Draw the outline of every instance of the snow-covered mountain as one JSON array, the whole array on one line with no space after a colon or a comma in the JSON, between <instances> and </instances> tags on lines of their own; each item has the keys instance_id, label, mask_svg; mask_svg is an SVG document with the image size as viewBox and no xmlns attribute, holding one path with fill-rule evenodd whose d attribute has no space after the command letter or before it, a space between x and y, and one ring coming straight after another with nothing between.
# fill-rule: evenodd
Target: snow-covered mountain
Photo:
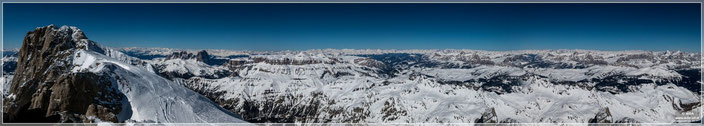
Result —
<instances>
[{"instance_id":1,"label":"snow-covered mountain","mask_svg":"<svg viewBox=\"0 0 704 126\"><path fill-rule=\"evenodd\" d=\"M139 122L158 123L243 123L239 116L227 111L205 97L189 89L179 85L156 74L150 64L126 55L121 52L99 45L92 41L87 39L81 30L75 27L65 26L58 28L51 26L37 28L27 34L22 47L17 54L17 70L11 74L3 74L3 79L12 79L9 88L9 92L6 96L3 106L4 122L121 122L132 123ZM14 58L3 58L3 65L6 65L5 59L9 60Z\"/></svg>"},{"instance_id":2,"label":"snow-covered mountain","mask_svg":"<svg viewBox=\"0 0 704 126\"><path fill-rule=\"evenodd\" d=\"M8 93L7 93L10 87L10 83L14 76L13 77L17 64L17 52L20 50L5 50L1 53L3 53L2 62L2 83L3 85L2 90L2 94L3 98L7 97Z\"/></svg>"},{"instance_id":3,"label":"snow-covered mountain","mask_svg":"<svg viewBox=\"0 0 704 126\"><path fill-rule=\"evenodd\" d=\"M95 103L106 106L129 106L132 114L127 118L118 118L117 122L216 122L239 121L232 117L238 117L249 122L355 122L378 123L540 123L628 123L641 122L654 123L693 122L701 120L676 120L684 113L692 112L699 114L701 103L701 56L697 53L673 51L606 51L584 50L529 50L507 51L455 50L377 50L329 49L298 51L241 51L219 50L189 50L162 48L129 48L113 49L88 43L89 47L60 51L53 57L62 63L53 62L54 66L64 66L56 73L78 73L91 74L111 81L95 82L114 84L106 91L115 93L97 100L118 99L109 104ZM21 50L17 55L8 55L3 60L3 68L24 68L25 59ZM13 80L12 85L18 85L14 81L26 82L27 75L3 71L3 79ZM6 99L18 99L14 86L9 93L3 92ZM108 109L118 117L122 117L116 108ZM15 105L21 102L11 101Z\"/></svg>"},{"instance_id":4,"label":"snow-covered mountain","mask_svg":"<svg viewBox=\"0 0 704 126\"><path fill-rule=\"evenodd\" d=\"M562 123L615 122L623 123L632 122L667 123L681 121L674 118L686 112L699 112L701 88L700 54L675 51L654 52L650 51L541 50L500 51L458 50L343 50L325 49L321 50L268 52L238 51L220 53L212 58L229 59L226 63L209 65L194 58L179 59L167 58L155 58L147 62L167 69L155 69L161 74L208 97L232 112L240 114L246 121L257 122L452 122L523 122L527 123L548 122ZM196 51L170 49L174 52L185 51L194 55ZM162 73L176 73L189 76L172 76ZM608 120L602 119L600 115L610 115ZM139 50L131 47L127 52ZM146 52L151 49L141 49ZM165 55L161 57L174 57Z\"/></svg>"}]
</instances>

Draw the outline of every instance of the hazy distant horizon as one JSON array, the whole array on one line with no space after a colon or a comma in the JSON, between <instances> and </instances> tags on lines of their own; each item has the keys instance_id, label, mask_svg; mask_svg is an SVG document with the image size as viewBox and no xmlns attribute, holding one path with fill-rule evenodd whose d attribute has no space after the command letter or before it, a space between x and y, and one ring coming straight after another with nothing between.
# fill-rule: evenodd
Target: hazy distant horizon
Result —
<instances>
[{"instance_id":1,"label":"hazy distant horizon","mask_svg":"<svg viewBox=\"0 0 704 126\"><path fill-rule=\"evenodd\" d=\"M316 49L382 49L386 50L431 49L464 49L492 51L581 49L586 50L617 51L632 50L701 52L700 14L700 3L610 3L591 4L587 3L537 4L533 3L455 4L388 4L254 4L248 3L210 4L154 4L136 3L114 4L82 3L4 3L3 49L19 48L27 31L50 24L76 26L83 30L88 38L105 46L117 48L135 47L154 48L242 50L259 51L280 51L289 50L298 51Z\"/></svg>"}]
</instances>

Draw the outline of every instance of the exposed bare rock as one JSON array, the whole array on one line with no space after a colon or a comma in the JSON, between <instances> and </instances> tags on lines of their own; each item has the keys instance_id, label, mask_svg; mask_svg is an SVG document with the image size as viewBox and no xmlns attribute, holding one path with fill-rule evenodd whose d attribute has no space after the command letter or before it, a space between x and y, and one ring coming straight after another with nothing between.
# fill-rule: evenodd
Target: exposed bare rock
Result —
<instances>
[{"instance_id":1,"label":"exposed bare rock","mask_svg":"<svg viewBox=\"0 0 704 126\"><path fill-rule=\"evenodd\" d=\"M642 123L634 119L626 117L625 117L623 118L622 118L618 120L615 121L615 123Z\"/></svg>"},{"instance_id":2,"label":"exposed bare rock","mask_svg":"<svg viewBox=\"0 0 704 126\"><path fill-rule=\"evenodd\" d=\"M211 58L213 58L206 52L208 51L203 50L199 51L196 55L196 60L199 61L206 63L209 63Z\"/></svg>"},{"instance_id":3,"label":"exposed bare rock","mask_svg":"<svg viewBox=\"0 0 704 126\"><path fill-rule=\"evenodd\" d=\"M185 51L178 51L180 52L175 52L170 55L169 54L166 58L167 60L172 59L188 59L195 58L195 55L192 54Z\"/></svg>"},{"instance_id":4,"label":"exposed bare rock","mask_svg":"<svg viewBox=\"0 0 704 126\"><path fill-rule=\"evenodd\" d=\"M478 119L474 122L477 123L499 123L497 114L496 113L494 108L489 108L483 113L482 114L481 118Z\"/></svg>"},{"instance_id":5,"label":"exposed bare rock","mask_svg":"<svg viewBox=\"0 0 704 126\"><path fill-rule=\"evenodd\" d=\"M37 28L33 31L27 33L22 46L18 54L17 68L15 72L14 78L11 83L10 93L3 103L3 109L6 115L5 122L92 122L91 118L97 118L101 120L117 122L118 121L116 116L120 111L121 102L123 95L115 89L116 85L101 75L90 73L71 73L71 62L74 50L89 50L101 53L105 51L91 41L87 39L81 30L75 27L64 26L58 29L51 25L46 27Z\"/></svg>"},{"instance_id":6,"label":"exposed bare rock","mask_svg":"<svg viewBox=\"0 0 704 126\"><path fill-rule=\"evenodd\" d=\"M614 123L612 115L608 107L607 108L601 109L595 116L595 117L590 120L589 123Z\"/></svg>"}]
</instances>

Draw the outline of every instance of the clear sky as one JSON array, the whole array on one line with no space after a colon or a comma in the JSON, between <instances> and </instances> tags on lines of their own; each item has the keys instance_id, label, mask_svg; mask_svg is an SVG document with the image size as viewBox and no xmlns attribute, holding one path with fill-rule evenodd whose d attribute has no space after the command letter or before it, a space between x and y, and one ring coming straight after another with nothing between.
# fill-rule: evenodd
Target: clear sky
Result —
<instances>
[{"instance_id":1,"label":"clear sky","mask_svg":"<svg viewBox=\"0 0 704 126\"><path fill-rule=\"evenodd\" d=\"M490 50L555 49L635 50L676 50L700 52L700 3L644 3L640 4L606 3L539 4L535 3L490 4L486 3L462 4L423 4L419 3L401 4L384 3L378 4L363 3L357 4L292 4L234 3L222 4L187 3L177 4L148 4L120 3L116 4L74 3L5 3L3 11L4 17L4 48L18 48L27 32L35 28L51 24L76 26L82 29L90 39L110 47L153 47L199 49L268 50L297 50L335 48L364 49L467 49Z\"/></svg>"}]
</instances>

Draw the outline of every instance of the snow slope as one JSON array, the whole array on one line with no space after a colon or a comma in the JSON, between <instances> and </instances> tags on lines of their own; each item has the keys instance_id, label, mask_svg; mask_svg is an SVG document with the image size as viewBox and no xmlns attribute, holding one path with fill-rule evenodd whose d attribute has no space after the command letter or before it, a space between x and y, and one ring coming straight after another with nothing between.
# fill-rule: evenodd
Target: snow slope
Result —
<instances>
[{"instance_id":1,"label":"snow slope","mask_svg":"<svg viewBox=\"0 0 704 126\"><path fill-rule=\"evenodd\" d=\"M218 50L215 56L248 55L244 57L231 58L235 65L212 66L193 59L136 59L118 51L105 48L105 55L89 51L79 51L74 58L75 72L91 72L112 76L129 101L124 106L133 110L121 114L120 120L131 122L241 122L234 113L251 122L345 122L400 123L438 122L443 123L474 122L491 108L499 122L547 123L586 123L607 108L612 121L630 121L652 123L672 123L680 113L700 111L700 92L691 88L700 86L701 82L697 76L691 84L693 73L701 69L701 58L699 54L682 52L563 50L484 51L478 50L320 50L265 52ZM179 49L146 49L130 48L119 50L147 56L165 56ZM156 71L195 75L188 78L174 78L166 79ZM235 74L217 74L221 71L227 71ZM406 56L402 54L418 54Z\"/></svg>"},{"instance_id":2,"label":"snow slope","mask_svg":"<svg viewBox=\"0 0 704 126\"><path fill-rule=\"evenodd\" d=\"M88 39L78 27L64 26L58 28L53 25L44 27L39 27L28 33L18 55L3 55L3 68L11 68L20 67L18 74L13 75L12 70L3 69L3 93L4 98L3 109L9 117L4 121L15 122L101 122L104 121L126 123L157 123L162 124L185 123L247 123L238 118L239 116L224 109L204 96L164 78L156 74L151 64L125 54L116 50L102 46ZM11 86L6 81L10 79L14 79ZM6 95L8 86L13 89ZM26 108L31 104L32 108Z\"/></svg>"},{"instance_id":3,"label":"snow slope","mask_svg":"<svg viewBox=\"0 0 704 126\"><path fill-rule=\"evenodd\" d=\"M478 119L490 108L494 108L498 122L547 123L587 123L602 110L609 109L613 122L676 123L675 117L684 112L699 112L699 92L690 88L699 86L699 78L685 71L699 71L699 61L694 54L685 53L632 51L616 52L585 51L581 50L494 52L486 51L420 51L423 55L410 55L383 53L392 51L388 50L367 52L324 50L341 54L371 54L382 52L381 56L369 55L339 55L323 52L260 54L236 60L244 62L230 68L237 75L213 79L197 77L174 80L214 100L226 109L239 114L248 121L263 122L358 122L381 123L471 123ZM494 63L475 62L480 60L492 61ZM593 61L583 60L592 57Z\"/></svg>"},{"instance_id":4,"label":"snow slope","mask_svg":"<svg viewBox=\"0 0 704 126\"><path fill-rule=\"evenodd\" d=\"M223 109L208 99L186 88L176 84L153 73L140 67L135 66L121 62L101 54L91 51L79 50L73 56L74 72L90 72L108 75L114 78L114 82L118 83L120 91L127 96L128 102L122 104L126 107L132 110L120 112L120 120L128 120L128 122L145 122L168 123L243 123L245 122L237 118L238 116Z\"/></svg>"}]
</instances>

